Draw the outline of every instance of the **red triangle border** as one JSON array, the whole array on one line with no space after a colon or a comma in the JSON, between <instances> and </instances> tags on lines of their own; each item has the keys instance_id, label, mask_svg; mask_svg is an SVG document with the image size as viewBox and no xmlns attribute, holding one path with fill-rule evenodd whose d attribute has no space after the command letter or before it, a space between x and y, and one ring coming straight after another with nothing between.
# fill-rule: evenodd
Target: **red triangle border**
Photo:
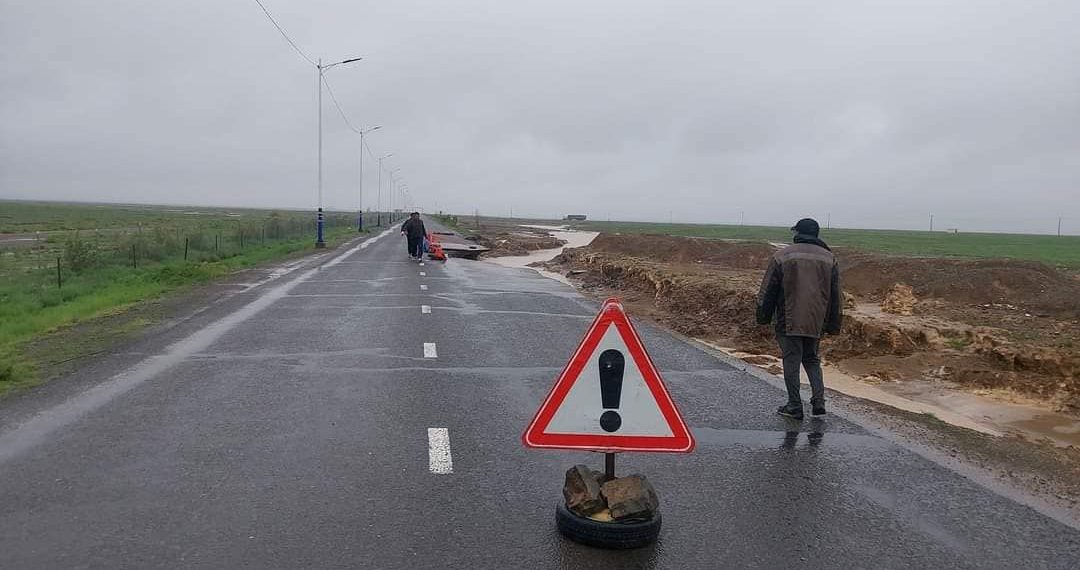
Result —
<instances>
[{"instance_id":1,"label":"red triangle border","mask_svg":"<svg viewBox=\"0 0 1080 570\"><path fill-rule=\"evenodd\" d=\"M687 453L694 449L695 441L640 338L624 311L621 302L615 297L605 301L590 327L522 436L522 443L529 448L571 449L609 452L626 451ZM625 436L615 435L546 433L546 429L595 351L610 325L615 326L672 432L672 436Z\"/></svg>"}]
</instances>

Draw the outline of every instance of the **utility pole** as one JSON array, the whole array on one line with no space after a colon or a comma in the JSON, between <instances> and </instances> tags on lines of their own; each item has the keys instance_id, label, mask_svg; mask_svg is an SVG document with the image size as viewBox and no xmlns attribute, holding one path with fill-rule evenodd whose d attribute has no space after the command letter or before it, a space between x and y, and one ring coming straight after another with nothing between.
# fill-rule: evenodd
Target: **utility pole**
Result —
<instances>
[{"instance_id":1,"label":"utility pole","mask_svg":"<svg viewBox=\"0 0 1080 570\"><path fill-rule=\"evenodd\" d=\"M377 197L378 225L381 226L381 200L382 178L383 167L382 166L382 161L387 158L393 156L393 153L388 153L378 159L378 168L379 172Z\"/></svg>"},{"instance_id":2,"label":"utility pole","mask_svg":"<svg viewBox=\"0 0 1080 570\"><path fill-rule=\"evenodd\" d=\"M394 208L396 188L395 174L401 170L399 167L388 171L388 188L390 203L390 210L389 215L392 224L395 220L395 212Z\"/></svg>"},{"instance_id":3,"label":"utility pole","mask_svg":"<svg viewBox=\"0 0 1080 570\"><path fill-rule=\"evenodd\" d=\"M826 220L826 229L831 229L831 213L827 213Z\"/></svg>"},{"instance_id":4,"label":"utility pole","mask_svg":"<svg viewBox=\"0 0 1080 570\"><path fill-rule=\"evenodd\" d=\"M381 126L376 126L366 129L359 129L360 141L359 183L359 201L358 224L358 231L363 232L363 170L365 146L364 139L365 134L372 132L381 128Z\"/></svg>"},{"instance_id":5,"label":"utility pole","mask_svg":"<svg viewBox=\"0 0 1080 570\"><path fill-rule=\"evenodd\" d=\"M317 66L318 104L318 179L317 183L318 189L317 230L315 248L325 248L326 244L324 240L323 185L323 178L322 167L323 163L322 124L322 91L323 69L320 57Z\"/></svg>"},{"instance_id":6,"label":"utility pole","mask_svg":"<svg viewBox=\"0 0 1080 570\"><path fill-rule=\"evenodd\" d=\"M324 66L320 57L316 66L316 76L318 95L318 174L317 178L318 196L318 203L316 229L316 248L325 248L324 233L323 190L323 178L322 167L323 163L322 110L322 90L325 71L335 66L362 60L359 58L353 58L344 60Z\"/></svg>"},{"instance_id":7,"label":"utility pole","mask_svg":"<svg viewBox=\"0 0 1080 570\"><path fill-rule=\"evenodd\" d=\"M934 220L934 216L932 212L931 212L929 216L929 231L932 232L934 231L934 224L933 226Z\"/></svg>"},{"instance_id":8,"label":"utility pole","mask_svg":"<svg viewBox=\"0 0 1080 570\"><path fill-rule=\"evenodd\" d=\"M1062 233L1061 229L1062 225L1062 217L1060 216L1058 217L1057 232L1057 237L1061 237Z\"/></svg>"}]
</instances>

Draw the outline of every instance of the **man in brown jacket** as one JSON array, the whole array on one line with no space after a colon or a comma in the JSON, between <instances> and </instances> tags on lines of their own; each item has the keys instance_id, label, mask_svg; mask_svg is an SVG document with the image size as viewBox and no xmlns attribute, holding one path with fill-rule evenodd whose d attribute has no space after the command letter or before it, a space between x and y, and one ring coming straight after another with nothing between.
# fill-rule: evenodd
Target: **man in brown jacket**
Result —
<instances>
[{"instance_id":1,"label":"man in brown jacket","mask_svg":"<svg viewBox=\"0 0 1080 570\"><path fill-rule=\"evenodd\" d=\"M756 319L759 324L769 324L775 318L776 336L782 352L784 377L788 395L788 403L777 410L779 414L800 420L804 418L800 390L800 364L805 368L812 391L811 405L813 416L825 416L823 377L819 354L819 340L823 333L834 334L840 332L842 301L838 264L830 249L819 237L820 226L814 219L804 218L791 228L795 233L792 244L776 252L771 260L760 288L757 303Z\"/></svg>"}]
</instances>

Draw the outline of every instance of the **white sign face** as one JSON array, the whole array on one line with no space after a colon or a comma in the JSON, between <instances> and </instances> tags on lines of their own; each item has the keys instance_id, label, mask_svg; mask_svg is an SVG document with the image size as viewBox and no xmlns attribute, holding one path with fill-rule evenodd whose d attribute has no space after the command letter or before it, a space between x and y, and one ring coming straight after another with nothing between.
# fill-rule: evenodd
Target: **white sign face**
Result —
<instances>
[{"instance_id":1,"label":"white sign face","mask_svg":"<svg viewBox=\"0 0 1080 570\"><path fill-rule=\"evenodd\" d=\"M614 325L609 324L600 342L545 430L549 433L673 437L672 432L657 403L629 351ZM602 401L602 390L600 380L600 355L611 348L624 355L625 360L618 408L605 408ZM605 430L600 424L600 416L612 409L621 417L621 425L613 432Z\"/></svg>"},{"instance_id":2,"label":"white sign face","mask_svg":"<svg viewBox=\"0 0 1080 570\"><path fill-rule=\"evenodd\" d=\"M688 453L694 449L695 442L640 338L617 299L608 299L522 436L523 445L533 448L573 449L611 452L639 451Z\"/></svg>"}]
</instances>

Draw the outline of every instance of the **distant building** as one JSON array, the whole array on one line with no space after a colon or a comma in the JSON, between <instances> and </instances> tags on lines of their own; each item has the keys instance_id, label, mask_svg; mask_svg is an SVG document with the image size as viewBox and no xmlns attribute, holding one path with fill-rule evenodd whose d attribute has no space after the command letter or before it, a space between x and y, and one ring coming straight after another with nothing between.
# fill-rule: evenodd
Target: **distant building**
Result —
<instances>
[{"instance_id":1,"label":"distant building","mask_svg":"<svg viewBox=\"0 0 1080 570\"><path fill-rule=\"evenodd\" d=\"M570 214L565 217L565 221L584 221L588 218L586 215L576 214Z\"/></svg>"}]
</instances>

